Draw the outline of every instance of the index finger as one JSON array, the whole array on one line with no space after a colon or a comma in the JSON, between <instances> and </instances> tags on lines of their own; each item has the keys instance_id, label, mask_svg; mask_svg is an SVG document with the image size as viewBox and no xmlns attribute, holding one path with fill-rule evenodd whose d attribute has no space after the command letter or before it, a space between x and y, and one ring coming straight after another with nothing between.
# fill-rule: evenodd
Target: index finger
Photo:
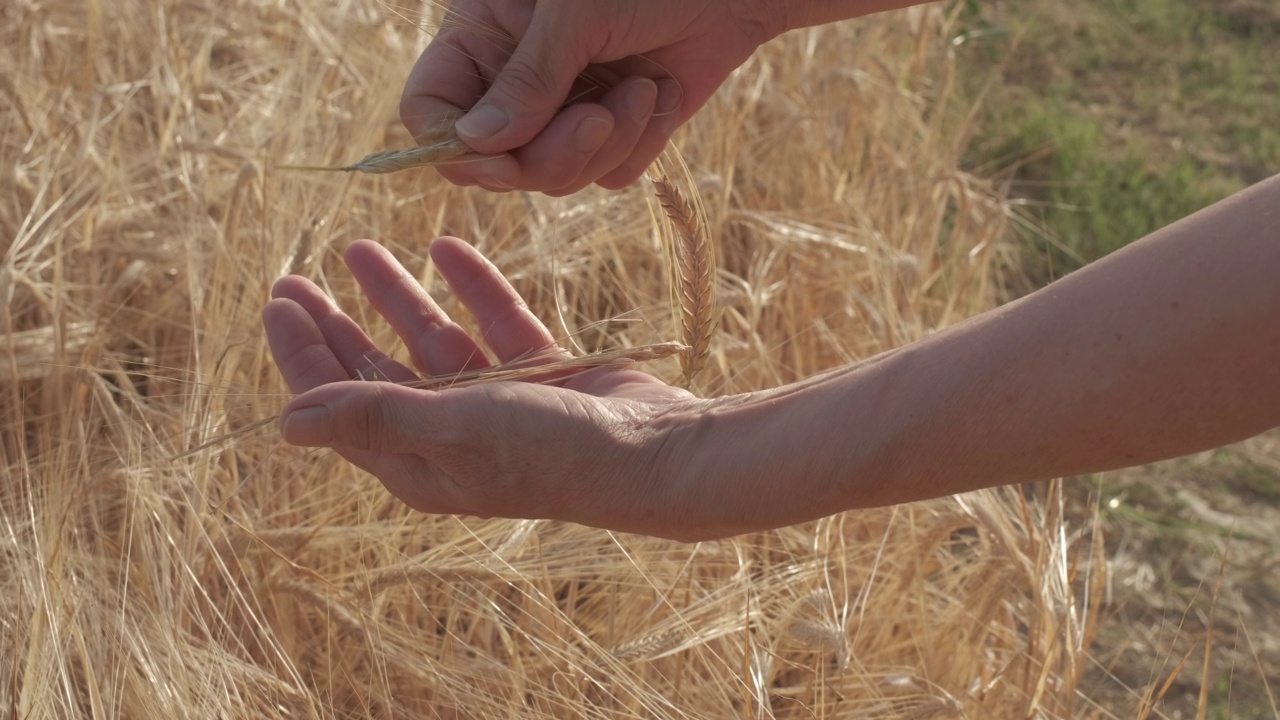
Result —
<instances>
[{"instance_id":1,"label":"index finger","mask_svg":"<svg viewBox=\"0 0 1280 720\"><path fill-rule=\"evenodd\" d=\"M509 58L515 46L515 40L495 22L486 4L480 4L478 11L465 9L459 2L447 12L438 32L418 59L407 78L400 105L401 121L419 143L451 128L454 121L484 95L493 79Z\"/></svg>"}]
</instances>

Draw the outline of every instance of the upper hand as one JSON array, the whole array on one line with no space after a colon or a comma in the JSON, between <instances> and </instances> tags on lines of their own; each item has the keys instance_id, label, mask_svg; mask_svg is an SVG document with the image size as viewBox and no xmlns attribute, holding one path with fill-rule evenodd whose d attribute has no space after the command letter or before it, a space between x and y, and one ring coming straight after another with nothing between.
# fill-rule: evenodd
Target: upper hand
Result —
<instances>
[{"instance_id":1,"label":"upper hand","mask_svg":"<svg viewBox=\"0 0 1280 720\"><path fill-rule=\"evenodd\" d=\"M675 537L688 533L677 518L684 493L665 469L664 417L680 416L702 401L647 374L628 368L599 368L556 379L553 383L505 382L431 391L401 385L418 375L387 356L316 285L294 275L277 281L263 317L273 356L296 397L282 412L282 436L291 444L329 447L379 478L393 494L418 511L524 518L558 518L601 527ZM386 250L371 241L357 241L346 252L347 263L376 310L384 316L407 345L414 366L426 375L448 375L489 365L475 340L448 318L430 296ZM498 361L507 362L535 353L550 361L568 356L497 270L467 243L444 237L431 245L431 255L442 275L472 314Z\"/></svg>"},{"instance_id":2,"label":"upper hand","mask_svg":"<svg viewBox=\"0 0 1280 720\"><path fill-rule=\"evenodd\" d=\"M534 190L557 196L572 193L593 182L613 190L634 182L661 152L673 132L704 104L727 76L778 30L777 25L753 10L769 4L732 0L455 0L436 37L422 54L406 82L401 104L401 119L415 138L426 139L465 111L470 111L454 126L460 138L483 157L440 167L443 176L460 185L480 185L492 190Z\"/></svg>"}]
</instances>

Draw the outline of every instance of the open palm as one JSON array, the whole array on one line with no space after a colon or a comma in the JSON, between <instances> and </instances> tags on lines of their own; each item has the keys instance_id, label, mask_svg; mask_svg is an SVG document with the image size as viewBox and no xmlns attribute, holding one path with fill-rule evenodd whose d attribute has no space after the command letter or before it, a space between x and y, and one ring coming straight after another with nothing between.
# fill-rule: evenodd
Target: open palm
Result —
<instances>
[{"instance_id":1,"label":"open palm","mask_svg":"<svg viewBox=\"0 0 1280 720\"><path fill-rule=\"evenodd\" d=\"M299 396L287 406L281 421L285 440L300 445L329 447L379 478L394 495L423 512L530 518L550 517L618 529L664 534L654 523L654 508L670 502L672 489L663 485L664 418L678 416L700 402L689 393L632 368L597 368L542 382L504 382L432 391L404 386L419 375L377 348L364 331L311 281L292 275L278 281L263 316L272 353L287 383ZM383 247L365 239L350 246L345 260L375 309L385 317L407 346L414 367L425 375L442 376L489 366L476 340L450 319L415 280ZM487 346L504 363L533 355L549 363L569 357L496 268L468 244L452 237L434 241L429 252L447 283L474 316Z\"/></svg>"}]
</instances>

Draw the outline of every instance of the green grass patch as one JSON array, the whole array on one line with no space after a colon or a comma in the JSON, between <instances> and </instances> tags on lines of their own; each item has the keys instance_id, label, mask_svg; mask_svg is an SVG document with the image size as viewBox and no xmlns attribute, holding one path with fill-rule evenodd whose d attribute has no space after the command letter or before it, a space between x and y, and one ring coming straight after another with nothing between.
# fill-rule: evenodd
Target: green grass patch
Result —
<instances>
[{"instance_id":1,"label":"green grass patch","mask_svg":"<svg viewBox=\"0 0 1280 720\"><path fill-rule=\"evenodd\" d=\"M987 88L968 164L988 172L1004 173L1014 194L1024 201L1028 221L1026 273L1041 285L1280 170L1280 87L1275 68L1280 67L1280 3L1250 3L1246 0L1216 3L1169 0L1098 0L1066 4L1044 0L1013 4L967 4L962 14L961 81L973 96Z\"/></svg>"}]
</instances>

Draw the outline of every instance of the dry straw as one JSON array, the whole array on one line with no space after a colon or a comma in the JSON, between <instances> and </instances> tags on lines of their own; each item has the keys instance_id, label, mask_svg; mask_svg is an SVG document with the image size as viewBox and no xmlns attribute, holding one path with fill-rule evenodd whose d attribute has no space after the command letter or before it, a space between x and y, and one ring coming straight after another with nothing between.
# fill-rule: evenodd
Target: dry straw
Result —
<instances>
[{"instance_id":1,"label":"dry straw","mask_svg":"<svg viewBox=\"0 0 1280 720\"><path fill-rule=\"evenodd\" d=\"M394 116L400 86L424 36L378 2L300 3L55 0L0 4L0 41L11 48L0 73L0 243L0 328L0 716L25 718L814 717L1122 717L1144 694L1091 695L1103 676L1093 662L1107 567L1091 526L1068 527L1056 487L1037 505L1010 491L842 515L782 530L692 546L551 522L419 515L392 499L377 482L330 452L283 447L275 433L251 433L184 455L192 446L273 415L288 398L262 338L259 317L273 281L286 269L312 277L386 348L396 340L364 302L337 251L360 235L386 242L459 323L472 323L440 282L425 252L426 239L446 232L472 240L508 275L534 311L587 350L647 347L671 336L669 273L645 188L553 198L458 189L425 172L372 175L279 172L277 162L350 156L353 148L410 147ZM775 386L872 356L991 305L999 289L994 259L1007 230L1008 206L989 185L960 169L966 130L948 90L951 45L945 17L937 9L783 36L734 74L677 141L697 174L668 176L705 217L665 192L668 209L719 248L692 241L678 262L689 369L707 356L697 387L711 395ZM675 381L681 370L662 359L644 367Z\"/></svg>"}]
</instances>

